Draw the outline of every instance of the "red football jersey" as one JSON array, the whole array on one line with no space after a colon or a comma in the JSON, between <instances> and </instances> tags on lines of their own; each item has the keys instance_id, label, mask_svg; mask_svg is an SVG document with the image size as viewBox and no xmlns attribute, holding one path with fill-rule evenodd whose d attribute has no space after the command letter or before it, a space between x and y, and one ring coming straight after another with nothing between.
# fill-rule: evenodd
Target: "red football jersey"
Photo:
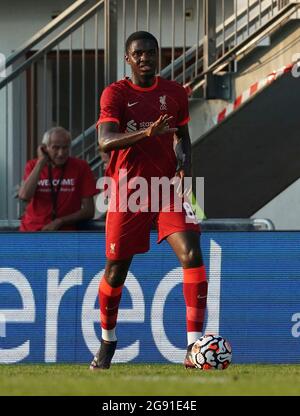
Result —
<instances>
[{"instance_id":1,"label":"red football jersey","mask_svg":"<svg viewBox=\"0 0 300 416\"><path fill-rule=\"evenodd\" d=\"M154 85L148 88L142 88L134 84L127 78L112 84L103 91L100 102L101 113L97 125L104 122L112 121L118 123L120 132L141 130L148 127L162 115L167 114L174 117L169 123L171 128L185 125L189 122L188 99L185 89L176 82L167 80L157 76ZM140 176L148 180L152 177L166 177L171 178L175 175L177 163L173 148L173 134L165 134L163 135L144 138L127 149L116 150L111 152L110 160L106 170L106 175L118 178L119 169L127 169L127 179Z\"/></svg>"},{"instance_id":2,"label":"red football jersey","mask_svg":"<svg viewBox=\"0 0 300 416\"><path fill-rule=\"evenodd\" d=\"M99 192L96 187L96 181L92 172L86 161L70 157L67 162L58 196L57 207L57 217L61 217L72 214L81 208L81 202L82 198L91 197ZM53 205L51 194L51 188L49 180L48 167L47 164L42 170L34 196L29 202L24 215L21 221L20 231L37 231L42 230L43 226L51 222L52 207ZM61 176L61 168L56 167L52 169L52 184L56 190ZM23 179L26 180L37 162L37 158L27 162ZM76 225L69 225L62 228L62 230L76 230Z\"/></svg>"}]
</instances>

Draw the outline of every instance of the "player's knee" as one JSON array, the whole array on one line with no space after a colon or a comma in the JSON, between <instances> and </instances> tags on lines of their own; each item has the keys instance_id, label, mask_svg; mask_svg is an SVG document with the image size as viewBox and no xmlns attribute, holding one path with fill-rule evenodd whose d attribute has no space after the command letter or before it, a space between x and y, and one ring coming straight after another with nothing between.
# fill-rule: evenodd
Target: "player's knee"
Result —
<instances>
[{"instance_id":1,"label":"player's knee","mask_svg":"<svg viewBox=\"0 0 300 416\"><path fill-rule=\"evenodd\" d=\"M181 264L183 268L189 268L198 267L202 266L203 263L201 253L198 249L189 248L184 250L180 253L179 258Z\"/></svg>"},{"instance_id":2,"label":"player's knee","mask_svg":"<svg viewBox=\"0 0 300 416\"><path fill-rule=\"evenodd\" d=\"M106 273L106 275L105 276L108 283L111 287L117 287L121 286L124 282L126 278L126 275L122 274L118 274L113 271Z\"/></svg>"},{"instance_id":3,"label":"player's knee","mask_svg":"<svg viewBox=\"0 0 300 416\"><path fill-rule=\"evenodd\" d=\"M127 265L117 264L110 264L112 265L107 265L105 273L105 276L108 283L111 287L117 287L123 284L124 284L128 272L128 268Z\"/></svg>"}]
</instances>

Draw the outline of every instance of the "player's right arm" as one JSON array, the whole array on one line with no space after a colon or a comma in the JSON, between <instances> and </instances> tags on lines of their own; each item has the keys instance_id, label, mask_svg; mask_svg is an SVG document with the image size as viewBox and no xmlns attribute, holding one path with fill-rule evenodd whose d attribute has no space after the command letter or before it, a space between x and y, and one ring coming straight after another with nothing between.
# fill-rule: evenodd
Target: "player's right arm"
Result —
<instances>
[{"instance_id":1,"label":"player's right arm","mask_svg":"<svg viewBox=\"0 0 300 416\"><path fill-rule=\"evenodd\" d=\"M104 122L99 124L98 131L99 147L101 152L107 153L113 150L122 149L129 147L133 145L137 142L147 137L169 133L173 133L178 130L175 128L170 128L168 122L173 118L166 115L161 116L150 126L146 129L138 130L134 132L129 132L119 133L119 123L111 121Z\"/></svg>"},{"instance_id":2,"label":"player's right arm","mask_svg":"<svg viewBox=\"0 0 300 416\"><path fill-rule=\"evenodd\" d=\"M33 169L29 173L25 171L25 178L20 187L18 194L18 196L21 200L28 201L34 196L36 189L40 176L42 170L49 160L49 158L45 152L45 147L46 146L42 145L38 147L38 158L36 163ZM27 170L27 165L26 168Z\"/></svg>"},{"instance_id":3,"label":"player's right arm","mask_svg":"<svg viewBox=\"0 0 300 416\"><path fill-rule=\"evenodd\" d=\"M101 96L100 105L101 110L99 120L97 124L98 128L98 137L100 152L109 153L110 151L127 148L133 145L137 142L148 137L170 133L174 133L178 129L170 128L168 124L171 118L166 114L161 116L150 126L146 129L138 130L134 132L120 132L120 125L123 118L124 110L127 105L126 96L123 91L122 86L116 83L105 88Z\"/></svg>"}]
</instances>

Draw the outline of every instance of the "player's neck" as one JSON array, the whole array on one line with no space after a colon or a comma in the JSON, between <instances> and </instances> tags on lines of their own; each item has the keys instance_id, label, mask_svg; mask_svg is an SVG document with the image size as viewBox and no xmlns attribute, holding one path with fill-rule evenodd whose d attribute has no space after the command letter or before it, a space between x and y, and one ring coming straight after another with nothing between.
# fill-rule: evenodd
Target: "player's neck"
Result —
<instances>
[{"instance_id":1,"label":"player's neck","mask_svg":"<svg viewBox=\"0 0 300 416\"><path fill-rule=\"evenodd\" d=\"M139 77L134 74L132 74L131 78L131 82L139 87L143 88L147 88L151 87L155 84L156 80L156 76L155 75L151 77Z\"/></svg>"}]
</instances>

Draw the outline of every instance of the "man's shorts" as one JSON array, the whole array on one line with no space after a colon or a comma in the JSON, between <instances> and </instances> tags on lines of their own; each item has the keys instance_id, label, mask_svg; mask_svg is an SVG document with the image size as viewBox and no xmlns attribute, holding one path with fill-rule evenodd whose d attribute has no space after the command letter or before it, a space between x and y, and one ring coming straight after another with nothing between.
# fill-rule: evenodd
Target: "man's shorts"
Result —
<instances>
[{"instance_id":1,"label":"man's shorts","mask_svg":"<svg viewBox=\"0 0 300 416\"><path fill-rule=\"evenodd\" d=\"M106 255L109 260L120 260L129 258L136 254L144 253L148 251L150 247L150 231L155 224L158 231L158 244L167 237L175 232L188 231L194 231L200 233L200 227L191 209L185 206L181 212L139 212L135 213L129 212L108 212L106 219Z\"/></svg>"}]
</instances>

